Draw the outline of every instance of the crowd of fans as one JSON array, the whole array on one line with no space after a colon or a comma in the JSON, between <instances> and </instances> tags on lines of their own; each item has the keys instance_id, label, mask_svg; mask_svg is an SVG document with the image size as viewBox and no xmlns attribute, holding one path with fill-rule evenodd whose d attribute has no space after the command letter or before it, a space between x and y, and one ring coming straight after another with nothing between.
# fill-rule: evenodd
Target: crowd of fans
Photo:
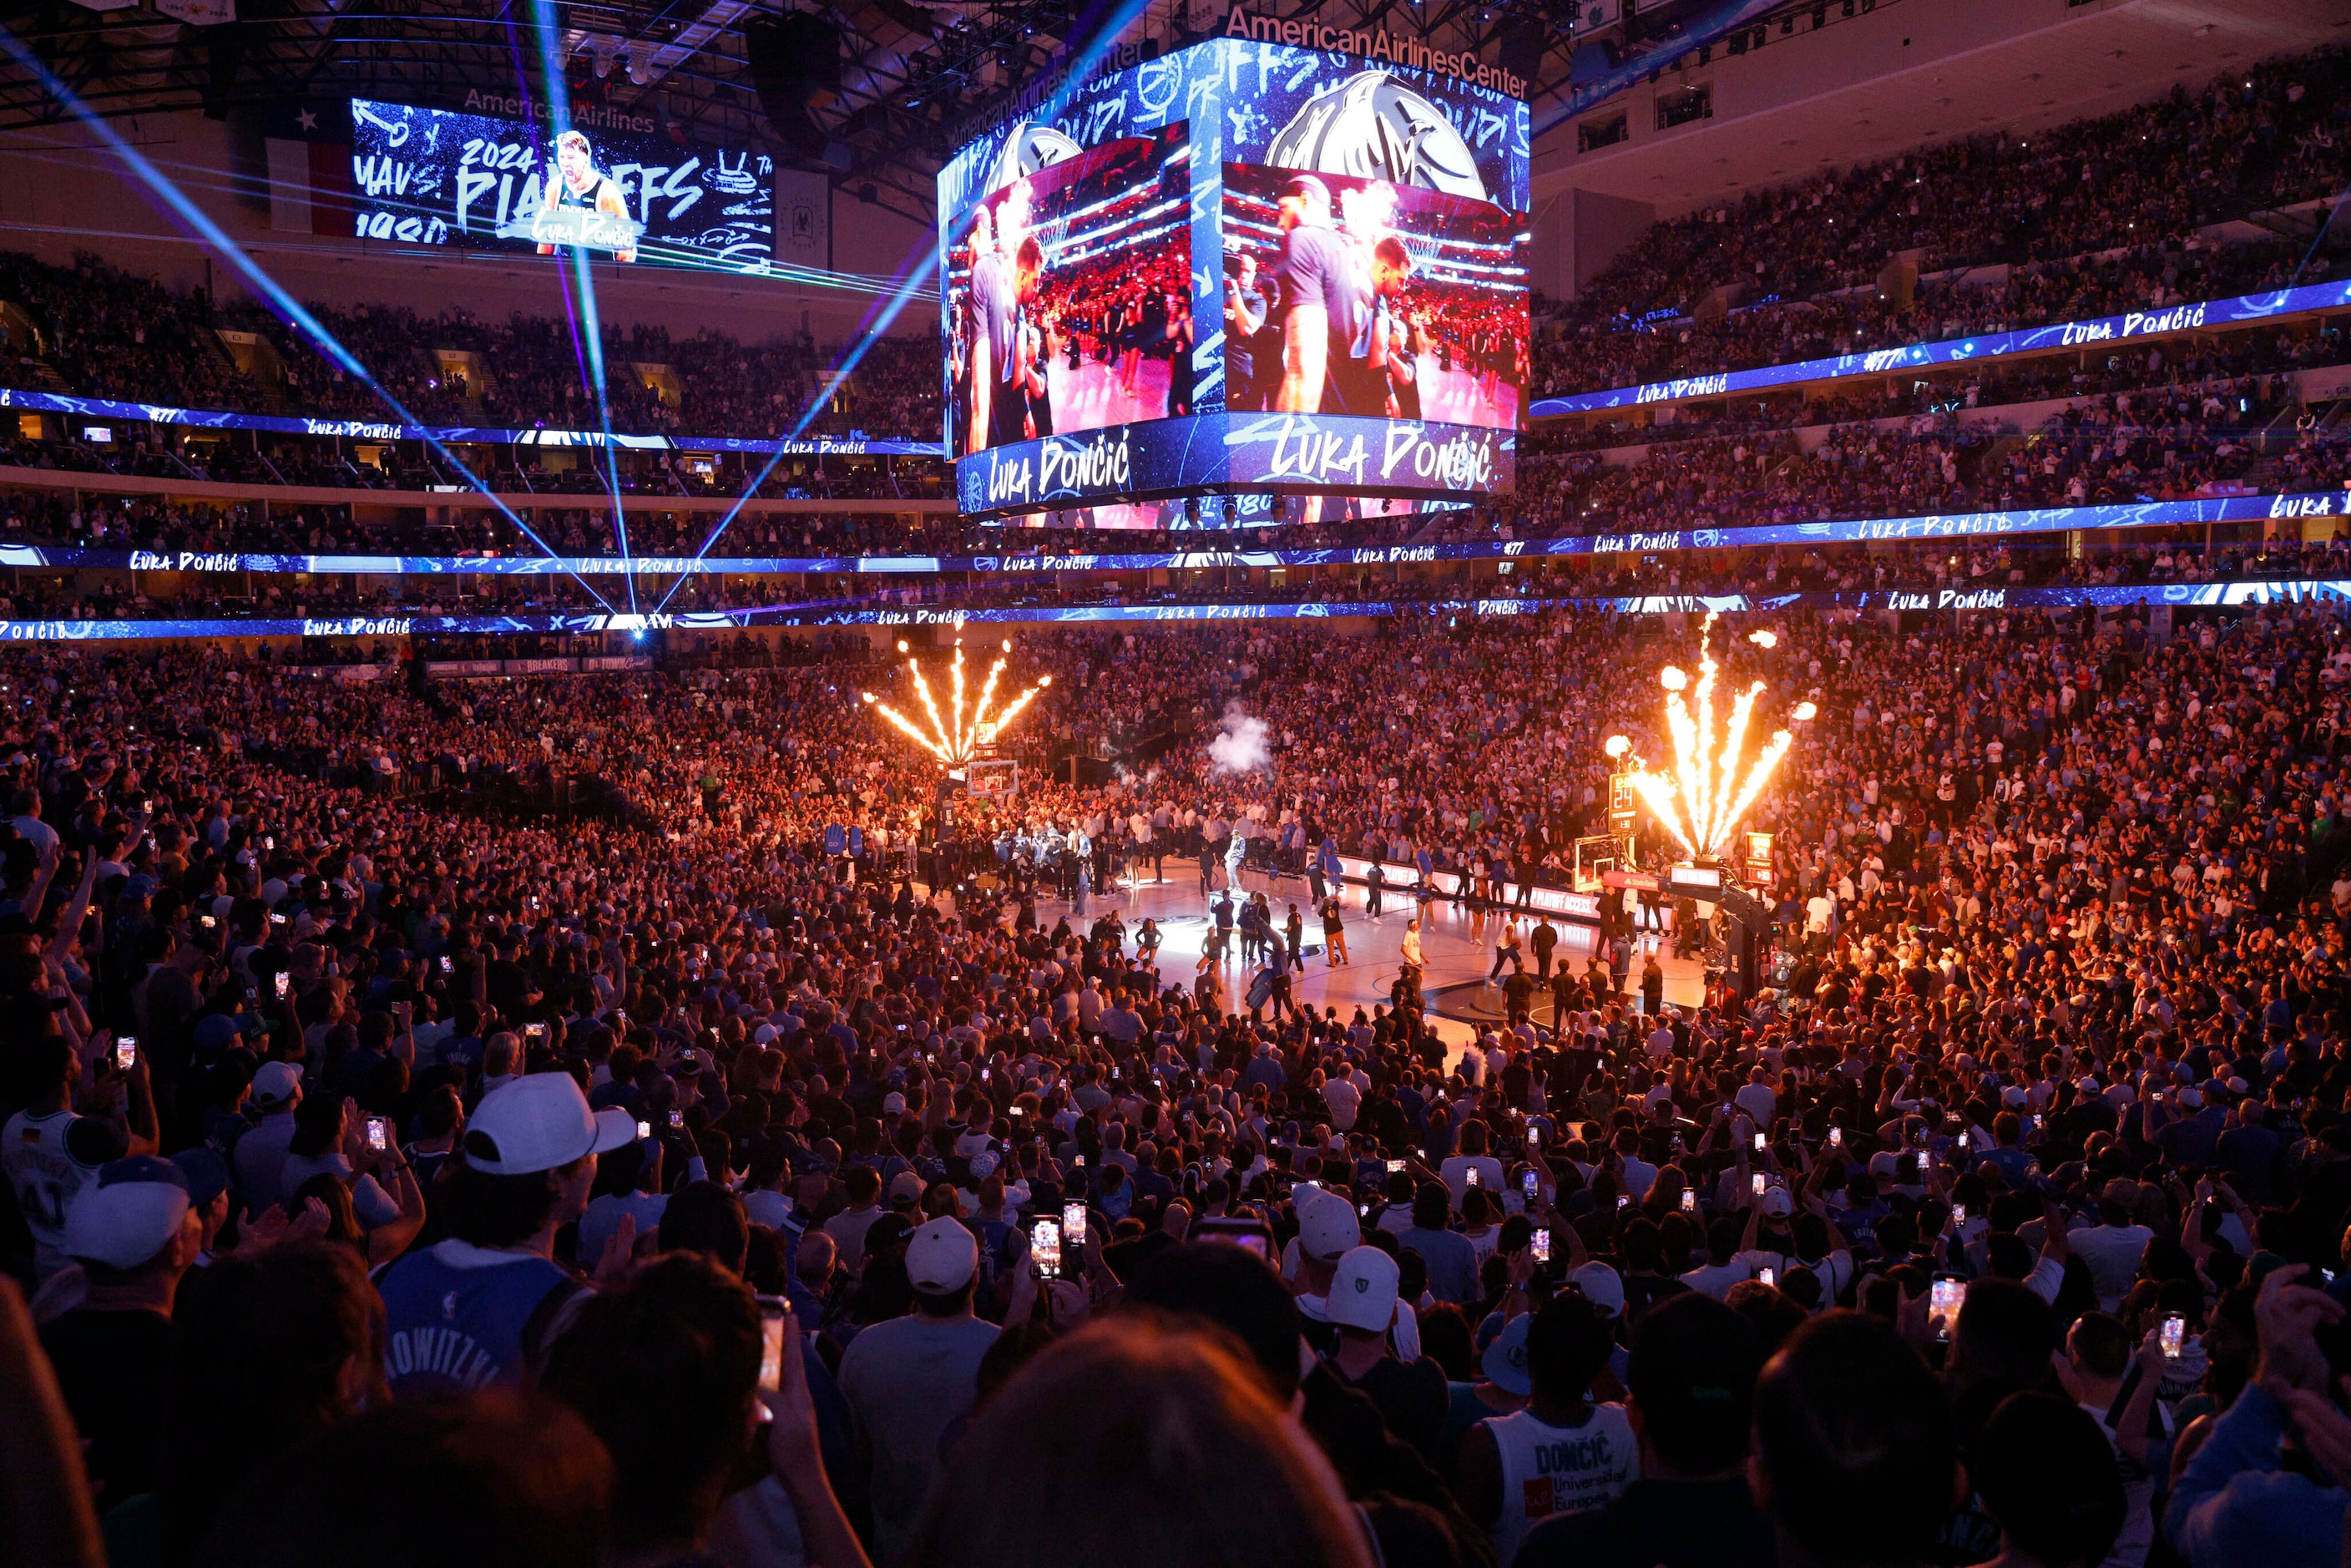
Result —
<instances>
[{"instance_id":1,"label":"crowd of fans","mask_svg":"<svg viewBox=\"0 0 2351 1568\"><path fill-rule=\"evenodd\" d=\"M2351 615L2308 604L2230 611L1679 618L1569 612L1017 632L1005 690L1055 677L999 742L1018 790L975 773L944 824L938 770L859 699L908 700L901 658L861 633L613 643L556 636L0 649L0 1561L47 1563L685 1568L1759 1567L2335 1568L2351 1536ZM2212 242L2199 227L2340 188L2351 55L2331 48L2022 141L1967 141L1660 224L1538 334L1535 381L1576 391L2341 276L2333 251ZM1458 512L1345 517L1209 537L983 528L936 514L742 513L716 555L935 555L1506 541L2351 486L2341 426L2285 373L2346 361L2339 329L2294 326L1986 367L1636 427L1598 423L1524 440L1516 494ZM670 608L1386 601L2351 577L2351 541L2244 527L1828 545L1292 570L691 579ZM1725 967L1728 909L1606 892L1595 932L1562 932L1515 890L1572 886L1580 841L1609 826L1611 736L1661 765L1676 750L1650 672L1698 666L1694 637L1791 749L1744 826L1771 835L1750 984ZM0 255L0 347L72 392L375 418L383 404L261 315L109 269ZM366 507L195 504L33 488L0 494L0 546L507 556L541 548L490 513L429 524ZM321 319L413 413L450 423L586 425L596 414L571 327L371 306ZM569 578L225 578L11 570L0 619L576 611L597 602ZM602 345L619 429L769 434L797 421L834 358L811 345L613 328ZM15 438L20 466L387 490L464 482L432 452L268 438L102 444ZM703 476L666 453L559 471L501 448L496 482L579 498L533 514L540 542L569 556L618 551L599 493L734 494L739 462ZM938 349L922 335L873 351L811 430L936 436ZM767 495L935 497L935 465L822 462L783 465ZM626 672L433 679L426 663L627 649ZM693 553L714 517L631 513L634 554ZM1421 933L1435 919L1491 948L1466 976L1431 974ZM1666 1007L1665 940L1703 970L1702 1001ZM1878 269L1914 250L1924 282L1898 308ZM1639 870L1681 857L1646 818Z\"/></svg>"},{"instance_id":2,"label":"crowd of fans","mask_svg":"<svg viewBox=\"0 0 2351 1568\"><path fill-rule=\"evenodd\" d=\"M2167 247L2135 247L2121 254L2015 267L1997 280L1977 282L1965 273L1920 284L1907 300L1873 288L1824 295L1805 300L1741 306L1702 319L1674 313L1627 329L1574 325L1572 307L1538 303L1538 362L1549 368L1550 382L1539 395L1554 396L1964 338L2046 323L2086 319L2325 282L2351 272L2351 257L2288 242L2210 244L2192 238Z\"/></svg>"},{"instance_id":3,"label":"crowd of fans","mask_svg":"<svg viewBox=\"0 0 2351 1568\"><path fill-rule=\"evenodd\" d=\"M1644 622L1555 615L1493 631L1398 623L1361 643L1259 626L1034 639L1013 670L1061 676L1009 742L1023 752L1176 729L1155 770L1079 789L1040 768L966 836L1062 830L1064 904L1040 882L1012 908L924 853L932 773L854 700L882 671L841 643L791 667L359 687L212 651L5 653L0 985L8 1249L26 1291L0 1288L13 1476L46 1503L5 1514L13 1553L37 1562L952 1563L2335 1563L2351 1469L2339 1344L2351 1165L2344 944L2351 904L2344 623L2304 610L2145 627L1989 614L1906 631L1872 619L1792 617L1770 651L1719 631L1726 677L1819 705L1752 824L1775 832L1771 985L1671 1009L1617 960L1624 922L1580 970L1533 933L1540 978L1505 965L1520 926L1493 912L1510 1024L1448 1048L1410 987L1352 1017L1297 1007L1296 938L1191 972L1086 894L1248 838L1519 881L1605 813L1607 733L1662 749L1643 670L1689 653ZM1205 741L1244 714L1263 723L1268 755L1236 772ZM568 815L562 780L594 776L618 808Z\"/></svg>"},{"instance_id":4,"label":"crowd of fans","mask_svg":"<svg viewBox=\"0 0 2351 1568\"><path fill-rule=\"evenodd\" d=\"M2280 376L2344 362L2342 331L2323 323L2305 328L2257 329L2107 351L2039 356L1827 384L1813 393L1745 394L1676 406L1646 425L1619 413L1591 413L1538 428L1535 439L1553 449L1603 449L1656 439L1662 429L1684 436L1793 428L1858 420L1979 409L2125 392L2167 395L2184 388L2200 392L2210 386L2275 382Z\"/></svg>"},{"instance_id":5,"label":"crowd of fans","mask_svg":"<svg viewBox=\"0 0 2351 1568\"><path fill-rule=\"evenodd\" d=\"M175 406L381 420L392 416L383 392L426 423L520 428L595 429L601 421L585 352L566 319L516 315L504 324L484 322L460 308L431 318L400 306L310 307L314 318L368 370L376 385L350 375L267 311L247 300L217 306L204 291L177 292L84 254L69 267L47 265L26 254L0 252L0 303L16 306L32 329L0 320L17 340L0 340L9 353L45 363L72 393ZM801 338L753 345L714 330L678 340L660 326L605 328L606 400L615 430L638 434L774 436L796 428L825 386L841 350ZM802 428L805 434L936 437L940 423L936 343L921 336L878 339ZM257 340L240 361L219 334L225 329Z\"/></svg>"},{"instance_id":6,"label":"crowd of fans","mask_svg":"<svg viewBox=\"0 0 2351 1568\"><path fill-rule=\"evenodd\" d=\"M1539 314L1538 374L1548 393L1585 391L2220 297L2340 276L2345 260L2299 246L2218 246L2198 230L2252 212L2337 196L2351 136L2351 53L2334 48L2270 61L2138 108L2017 138L1976 138L1832 173L1656 224L1573 301ZM1942 275L1901 310L1877 296L1881 271L1891 257L1914 253L1920 276ZM1719 289L1740 313L1705 323L1692 319Z\"/></svg>"}]
</instances>

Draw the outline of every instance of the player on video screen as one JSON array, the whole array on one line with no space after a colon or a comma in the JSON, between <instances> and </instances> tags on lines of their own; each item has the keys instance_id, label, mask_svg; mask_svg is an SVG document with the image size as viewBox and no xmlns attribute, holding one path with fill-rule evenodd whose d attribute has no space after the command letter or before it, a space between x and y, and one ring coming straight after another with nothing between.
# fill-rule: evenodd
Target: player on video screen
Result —
<instances>
[{"instance_id":1,"label":"player on video screen","mask_svg":"<svg viewBox=\"0 0 2351 1568\"><path fill-rule=\"evenodd\" d=\"M563 208L590 210L628 221L629 210L626 196L620 185L596 170L590 143L581 131L567 131L558 138L556 167L549 172L540 211L547 214ZM632 246L614 251L619 261L632 264L637 257ZM537 248L540 255L552 255L556 246L542 243Z\"/></svg>"},{"instance_id":2,"label":"player on video screen","mask_svg":"<svg viewBox=\"0 0 2351 1568\"><path fill-rule=\"evenodd\" d=\"M1031 411L1031 389L1039 380L1032 361L1040 341L1029 329L1023 310L1037 298L1041 277L1041 248L1028 230L1029 187L1024 179L1012 185L991 216L985 207L975 217L970 288L974 318L969 375L971 403L967 451L1029 440L1038 433Z\"/></svg>"},{"instance_id":3,"label":"player on video screen","mask_svg":"<svg viewBox=\"0 0 2351 1568\"><path fill-rule=\"evenodd\" d=\"M1275 411L1383 418L1395 409L1390 350L1405 340L1393 308L1414 270L1409 253L1388 230L1394 209L1394 190L1376 184L1349 189L1344 198L1345 229L1332 226L1329 188L1314 175L1296 175L1283 185L1279 210L1283 239L1276 273L1281 294L1283 369Z\"/></svg>"},{"instance_id":4,"label":"player on video screen","mask_svg":"<svg viewBox=\"0 0 2351 1568\"><path fill-rule=\"evenodd\" d=\"M1426 332L1416 314L1409 314L1395 306L1413 274L1413 259L1400 239L1389 235L1374 246L1374 286L1376 311L1373 325L1371 361L1385 381L1386 413L1393 417L1419 421L1422 417L1418 361L1426 346Z\"/></svg>"},{"instance_id":5,"label":"player on video screen","mask_svg":"<svg viewBox=\"0 0 2351 1568\"><path fill-rule=\"evenodd\" d=\"M1259 382L1258 336L1265 325L1269 303L1258 279L1258 258L1246 251L1236 257L1226 282L1225 316L1227 340L1226 364L1228 408L1245 412L1261 409L1265 402Z\"/></svg>"}]
</instances>

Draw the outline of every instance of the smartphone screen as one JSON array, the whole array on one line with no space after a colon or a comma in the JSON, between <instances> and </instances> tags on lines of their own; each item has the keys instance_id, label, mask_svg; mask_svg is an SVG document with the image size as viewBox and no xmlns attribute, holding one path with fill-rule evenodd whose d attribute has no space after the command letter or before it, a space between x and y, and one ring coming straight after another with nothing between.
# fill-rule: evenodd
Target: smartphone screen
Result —
<instances>
[{"instance_id":1,"label":"smartphone screen","mask_svg":"<svg viewBox=\"0 0 2351 1568\"><path fill-rule=\"evenodd\" d=\"M440 956L439 963L441 972L445 976L451 974L453 970L453 959L446 954Z\"/></svg>"},{"instance_id":2,"label":"smartphone screen","mask_svg":"<svg viewBox=\"0 0 2351 1568\"><path fill-rule=\"evenodd\" d=\"M1552 1259L1552 1232L1547 1228L1533 1231L1531 1242L1533 1260L1538 1263L1549 1263Z\"/></svg>"},{"instance_id":3,"label":"smartphone screen","mask_svg":"<svg viewBox=\"0 0 2351 1568\"><path fill-rule=\"evenodd\" d=\"M1694 1189L1685 1188L1681 1195L1679 1207L1683 1213L1694 1213L1697 1206L1697 1196Z\"/></svg>"},{"instance_id":4,"label":"smartphone screen","mask_svg":"<svg viewBox=\"0 0 2351 1568\"><path fill-rule=\"evenodd\" d=\"M1963 1151L1969 1149L1970 1134L1962 1131L1957 1137L1957 1146Z\"/></svg>"},{"instance_id":5,"label":"smartphone screen","mask_svg":"<svg viewBox=\"0 0 2351 1568\"><path fill-rule=\"evenodd\" d=\"M1761 1173L1754 1173L1751 1177L1751 1189L1752 1195L1759 1197L1762 1196L1766 1187L1766 1176Z\"/></svg>"},{"instance_id":6,"label":"smartphone screen","mask_svg":"<svg viewBox=\"0 0 2351 1568\"><path fill-rule=\"evenodd\" d=\"M1843 1140L1843 1129L1838 1126L1832 1126L1829 1131L1829 1141L1832 1146L1841 1146Z\"/></svg>"},{"instance_id":7,"label":"smartphone screen","mask_svg":"<svg viewBox=\"0 0 2351 1568\"><path fill-rule=\"evenodd\" d=\"M677 1109L672 1109L668 1114L668 1124L674 1130L682 1129L684 1121L683 1110Z\"/></svg>"},{"instance_id":8,"label":"smartphone screen","mask_svg":"<svg viewBox=\"0 0 2351 1568\"><path fill-rule=\"evenodd\" d=\"M1953 1204L1951 1211L1951 1219L1954 1225L1963 1225L1967 1218L1967 1208L1965 1204Z\"/></svg>"},{"instance_id":9,"label":"smartphone screen","mask_svg":"<svg viewBox=\"0 0 2351 1568\"><path fill-rule=\"evenodd\" d=\"M1621 1210L1629 1206L1631 1201L1628 1195L1618 1194L1616 1197L1616 1207Z\"/></svg>"},{"instance_id":10,"label":"smartphone screen","mask_svg":"<svg viewBox=\"0 0 2351 1568\"><path fill-rule=\"evenodd\" d=\"M1759 1133L1754 1135L1753 1142L1753 1148L1756 1153L1762 1153L1767 1145L1766 1134Z\"/></svg>"},{"instance_id":11,"label":"smartphone screen","mask_svg":"<svg viewBox=\"0 0 2351 1568\"><path fill-rule=\"evenodd\" d=\"M216 928L217 923L215 917L210 915L200 915L200 923L203 928L207 929Z\"/></svg>"},{"instance_id":12,"label":"smartphone screen","mask_svg":"<svg viewBox=\"0 0 2351 1568\"><path fill-rule=\"evenodd\" d=\"M128 1072L137 1059L137 1041L135 1036L121 1036L117 1039L115 1049L115 1061L118 1071Z\"/></svg>"},{"instance_id":13,"label":"smartphone screen","mask_svg":"<svg viewBox=\"0 0 2351 1568\"><path fill-rule=\"evenodd\" d=\"M1525 1135L1527 1150L1531 1154L1539 1151L1541 1146L1541 1129L1533 1125L1528 1125Z\"/></svg>"},{"instance_id":14,"label":"smartphone screen","mask_svg":"<svg viewBox=\"0 0 2351 1568\"><path fill-rule=\"evenodd\" d=\"M1759 1282L1768 1287L1775 1286L1776 1282L1776 1270L1767 1266L1760 1269L1758 1276Z\"/></svg>"},{"instance_id":15,"label":"smartphone screen","mask_svg":"<svg viewBox=\"0 0 2351 1568\"><path fill-rule=\"evenodd\" d=\"M1062 1235L1067 1245L1081 1249L1085 1243L1087 1228L1087 1209L1082 1202L1065 1202L1062 1208Z\"/></svg>"},{"instance_id":16,"label":"smartphone screen","mask_svg":"<svg viewBox=\"0 0 2351 1568\"><path fill-rule=\"evenodd\" d=\"M2159 1350L2165 1359L2177 1361L2181 1356L2184 1345L2185 1326L2184 1316L2176 1313L2167 1315L2159 1325Z\"/></svg>"},{"instance_id":17,"label":"smartphone screen","mask_svg":"<svg viewBox=\"0 0 2351 1568\"><path fill-rule=\"evenodd\" d=\"M1966 1286L1962 1281L1938 1279L1930 1283L1929 1320L1938 1339L1948 1341L1950 1337L1964 1300Z\"/></svg>"},{"instance_id":18,"label":"smartphone screen","mask_svg":"<svg viewBox=\"0 0 2351 1568\"><path fill-rule=\"evenodd\" d=\"M636 1138L641 1141L650 1138L653 1130L650 1122L639 1119L636 1123Z\"/></svg>"},{"instance_id":19,"label":"smartphone screen","mask_svg":"<svg viewBox=\"0 0 2351 1568\"><path fill-rule=\"evenodd\" d=\"M1268 1232L1263 1223L1247 1215L1227 1217L1208 1217L1196 1223L1188 1233L1195 1239L1229 1243L1242 1247L1263 1261L1273 1262L1277 1257L1270 1246Z\"/></svg>"},{"instance_id":20,"label":"smartphone screen","mask_svg":"<svg viewBox=\"0 0 2351 1568\"><path fill-rule=\"evenodd\" d=\"M1521 1174L1522 1197L1529 1202L1535 1200L1538 1195L1538 1174L1531 1169Z\"/></svg>"},{"instance_id":21,"label":"smartphone screen","mask_svg":"<svg viewBox=\"0 0 2351 1568\"><path fill-rule=\"evenodd\" d=\"M1480 1173L1474 1166L1466 1170L1465 1176L1466 1186L1470 1188L1475 1188L1480 1186Z\"/></svg>"},{"instance_id":22,"label":"smartphone screen","mask_svg":"<svg viewBox=\"0 0 2351 1568\"><path fill-rule=\"evenodd\" d=\"M1058 1279L1061 1275L1061 1239L1059 1223L1050 1218L1040 1218L1035 1223L1030 1239L1030 1252L1038 1278L1045 1280Z\"/></svg>"},{"instance_id":23,"label":"smartphone screen","mask_svg":"<svg viewBox=\"0 0 2351 1568\"><path fill-rule=\"evenodd\" d=\"M789 1316L788 1308L764 1301L760 1303L762 1341L758 1386L762 1391L774 1392L780 1388L787 1344Z\"/></svg>"},{"instance_id":24,"label":"smartphone screen","mask_svg":"<svg viewBox=\"0 0 2351 1568\"><path fill-rule=\"evenodd\" d=\"M381 1153L386 1150L388 1143L388 1133L386 1120L381 1117L369 1117L366 1122L366 1144L371 1152Z\"/></svg>"},{"instance_id":25,"label":"smartphone screen","mask_svg":"<svg viewBox=\"0 0 2351 1568\"><path fill-rule=\"evenodd\" d=\"M1399 1174L1404 1171L1405 1162L1400 1159L1390 1159L1385 1162L1386 1172L1391 1175Z\"/></svg>"},{"instance_id":26,"label":"smartphone screen","mask_svg":"<svg viewBox=\"0 0 2351 1568\"><path fill-rule=\"evenodd\" d=\"M281 999L287 996L291 975L284 971L278 971L274 977L274 991L277 998Z\"/></svg>"}]
</instances>

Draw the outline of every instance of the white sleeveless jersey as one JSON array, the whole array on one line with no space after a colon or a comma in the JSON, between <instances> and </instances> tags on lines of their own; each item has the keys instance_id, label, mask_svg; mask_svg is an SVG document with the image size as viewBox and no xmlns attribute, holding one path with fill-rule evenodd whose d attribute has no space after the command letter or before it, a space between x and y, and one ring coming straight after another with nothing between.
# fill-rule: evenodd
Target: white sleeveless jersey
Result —
<instances>
[{"instance_id":1,"label":"white sleeveless jersey","mask_svg":"<svg viewBox=\"0 0 2351 1568\"><path fill-rule=\"evenodd\" d=\"M67 1146L67 1133L80 1118L68 1109L40 1115L22 1112L11 1117L0 1135L0 1169L16 1197L36 1244L36 1273L44 1279L66 1261L62 1249L64 1218L70 1203L98 1169L77 1159Z\"/></svg>"},{"instance_id":2,"label":"white sleeveless jersey","mask_svg":"<svg viewBox=\"0 0 2351 1568\"><path fill-rule=\"evenodd\" d=\"M1509 1564L1514 1558L1530 1528L1549 1517L1599 1508L1617 1497L1638 1473L1637 1445L1623 1406L1611 1403L1594 1406L1590 1419L1579 1427L1552 1427L1525 1410L1484 1421L1497 1446L1502 1480L1501 1511L1492 1531L1498 1562Z\"/></svg>"}]
</instances>

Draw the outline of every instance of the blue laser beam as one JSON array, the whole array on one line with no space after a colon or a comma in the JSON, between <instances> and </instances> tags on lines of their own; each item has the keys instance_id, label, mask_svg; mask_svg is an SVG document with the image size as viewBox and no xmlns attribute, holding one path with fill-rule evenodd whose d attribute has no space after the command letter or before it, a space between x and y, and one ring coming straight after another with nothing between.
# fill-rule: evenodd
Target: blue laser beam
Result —
<instances>
[{"instance_id":1,"label":"blue laser beam","mask_svg":"<svg viewBox=\"0 0 2351 1568\"><path fill-rule=\"evenodd\" d=\"M406 409L313 315L245 253L244 249L51 71L5 26L0 26L0 47L57 101L101 139L163 206L226 259L282 319L309 338L319 351L368 386L406 425L422 429L423 422ZM423 438L548 557L558 559L558 553L510 508L444 444L428 434ZM585 578L569 574L610 612L612 607Z\"/></svg>"},{"instance_id":2,"label":"blue laser beam","mask_svg":"<svg viewBox=\"0 0 2351 1568\"><path fill-rule=\"evenodd\" d=\"M711 529L691 560L698 564L742 509L758 491L786 454L784 448L801 435L910 299L934 243L926 239L916 246L902 266L902 286L862 322L859 334L787 435ZM657 602L655 614L663 611L685 578L682 576Z\"/></svg>"},{"instance_id":3,"label":"blue laser beam","mask_svg":"<svg viewBox=\"0 0 2351 1568\"><path fill-rule=\"evenodd\" d=\"M872 312L850 350L793 426L787 441L799 437L908 302L924 273L924 259L927 255L936 267L935 235L920 243L900 267L900 286ZM1123 31L1146 10L1146 0L1123 0L1114 6L1090 5L1081 18L1081 25L1106 8L1109 13L1086 47L1072 60L1063 86L1035 110L1037 118L1049 120L1061 112L1071 98L1089 84L1099 63ZM771 455L735 503L720 517L692 559L697 565L781 460L781 450ZM686 578L682 575L655 607L658 614Z\"/></svg>"},{"instance_id":4,"label":"blue laser beam","mask_svg":"<svg viewBox=\"0 0 2351 1568\"><path fill-rule=\"evenodd\" d=\"M635 572L630 566L632 556L617 471L618 456L608 395L607 373L601 336L601 323L585 250L575 246L569 261L580 295L582 330L604 441L602 454L608 496L611 503L616 538L622 560L632 612L638 610Z\"/></svg>"},{"instance_id":5,"label":"blue laser beam","mask_svg":"<svg viewBox=\"0 0 2351 1568\"><path fill-rule=\"evenodd\" d=\"M620 486L599 314L589 258L583 247L572 246L568 260L579 300L579 314L574 322L575 347L585 349L589 383L596 400L601 428L605 437L602 465L632 614L638 612L637 588ZM559 148L557 160L548 163L551 179L560 179L559 151L562 139L572 131L566 77L558 47L560 33L548 15L548 0L532 0L532 26L537 37L544 92L550 110L550 125ZM510 16L507 24L510 38L515 25Z\"/></svg>"}]
</instances>

